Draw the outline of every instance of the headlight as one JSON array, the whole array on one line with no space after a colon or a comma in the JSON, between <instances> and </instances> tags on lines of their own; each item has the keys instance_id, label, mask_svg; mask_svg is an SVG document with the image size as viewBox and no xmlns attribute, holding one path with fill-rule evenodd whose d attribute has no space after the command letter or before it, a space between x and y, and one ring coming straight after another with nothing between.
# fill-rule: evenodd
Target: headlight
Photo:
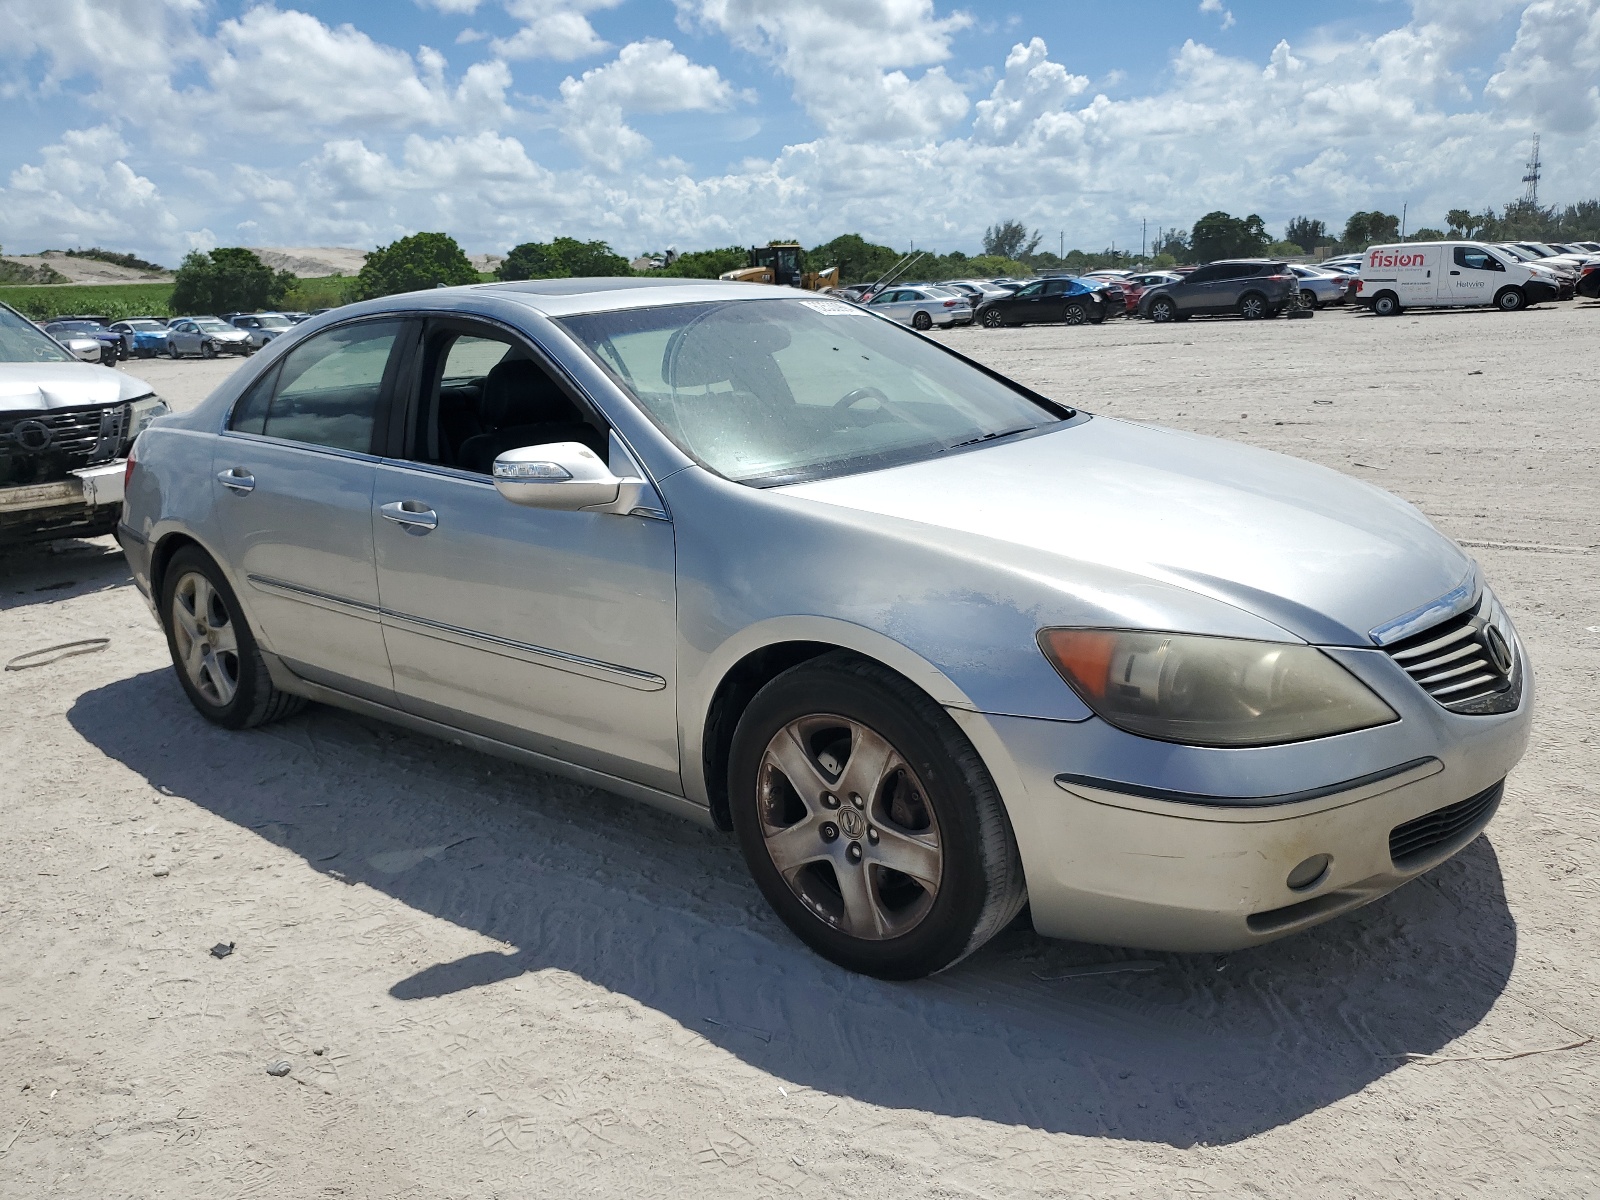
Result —
<instances>
[{"instance_id":1,"label":"headlight","mask_svg":"<svg viewBox=\"0 0 1600 1200\"><path fill-rule=\"evenodd\" d=\"M124 456L139 434L157 417L167 414L170 410L168 404L162 399L152 394L135 400L131 404L131 417L129 430L123 442L123 452Z\"/></svg>"},{"instance_id":2,"label":"headlight","mask_svg":"<svg viewBox=\"0 0 1600 1200\"><path fill-rule=\"evenodd\" d=\"M1134 734L1184 744L1225 747L1270 745L1316 738L1397 721L1397 714L1355 677L1315 647L1158 632L1048 628L1037 635L1040 648L1069 685L1096 714L1114 726Z\"/></svg>"}]
</instances>

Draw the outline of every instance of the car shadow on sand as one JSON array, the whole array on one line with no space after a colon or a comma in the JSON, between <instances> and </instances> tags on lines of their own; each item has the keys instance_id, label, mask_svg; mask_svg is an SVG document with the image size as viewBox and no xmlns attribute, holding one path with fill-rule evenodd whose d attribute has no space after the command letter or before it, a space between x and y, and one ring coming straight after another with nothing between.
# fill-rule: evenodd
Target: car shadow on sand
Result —
<instances>
[{"instance_id":1,"label":"car shadow on sand","mask_svg":"<svg viewBox=\"0 0 1600 1200\"><path fill-rule=\"evenodd\" d=\"M812 955L768 911L727 838L595 790L323 707L251 733L229 734L195 715L169 671L148 672L83 694L67 715L81 736L174 800L208 810L296 854L314 871L385 893L406 905L513 947L439 963L383 984L394 999L419 1005L542 970L569 972L662 1013L780 1081L874 1104L1063 1132L1184 1145L1237 1141L1331 1105L1404 1065L1407 1053L1435 1052L1475 1027L1507 985L1517 940L1494 852L1486 839L1382 901L1302 935L1232 955L1151 954L1051 941L1015 928L949 973L913 984L892 984L852 975Z\"/></svg>"},{"instance_id":2,"label":"car shadow on sand","mask_svg":"<svg viewBox=\"0 0 1600 1200\"><path fill-rule=\"evenodd\" d=\"M72 598L94 592L132 585L132 579L120 548L110 536L92 539L64 539L53 542L0 548L0 612Z\"/></svg>"}]
</instances>

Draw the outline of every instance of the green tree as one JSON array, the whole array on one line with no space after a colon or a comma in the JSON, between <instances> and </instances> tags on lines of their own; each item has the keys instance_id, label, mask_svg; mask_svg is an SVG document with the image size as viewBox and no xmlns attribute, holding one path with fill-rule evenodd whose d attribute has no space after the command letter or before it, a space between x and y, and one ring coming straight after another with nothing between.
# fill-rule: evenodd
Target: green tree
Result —
<instances>
[{"instance_id":1,"label":"green tree","mask_svg":"<svg viewBox=\"0 0 1600 1200\"><path fill-rule=\"evenodd\" d=\"M1397 241L1399 236L1399 217L1374 210L1370 212L1356 212L1349 217L1346 223L1342 240L1347 249L1354 250L1364 249L1370 245Z\"/></svg>"},{"instance_id":2,"label":"green tree","mask_svg":"<svg viewBox=\"0 0 1600 1200\"><path fill-rule=\"evenodd\" d=\"M1041 240L1040 231L1034 230L1031 234L1020 220L1008 219L989 227L983 235L983 256L998 257L1013 260L1024 260L1036 251Z\"/></svg>"},{"instance_id":3,"label":"green tree","mask_svg":"<svg viewBox=\"0 0 1600 1200\"><path fill-rule=\"evenodd\" d=\"M294 275L286 271L272 271L252 250L230 246L206 252L192 252L185 257L176 274L170 304L175 312L200 314L271 309L281 306L284 298L297 281Z\"/></svg>"},{"instance_id":4,"label":"green tree","mask_svg":"<svg viewBox=\"0 0 1600 1200\"><path fill-rule=\"evenodd\" d=\"M888 246L870 243L858 234L843 234L808 251L808 261L821 271L836 266L840 269L840 284L873 282L893 267L902 255Z\"/></svg>"},{"instance_id":5,"label":"green tree","mask_svg":"<svg viewBox=\"0 0 1600 1200\"><path fill-rule=\"evenodd\" d=\"M1313 254L1319 246L1331 243L1333 239L1328 234L1326 226L1323 220L1300 216L1291 220L1287 225L1284 237L1285 241L1295 243L1305 254Z\"/></svg>"},{"instance_id":6,"label":"green tree","mask_svg":"<svg viewBox=\"0 0 1600 1200\"><path fill-rule=\"evenodd\" d=\"M1262 253L1271 242L1261 217L1255 214L1241 219L1219 210L1207 214L1197 221L1191 233L1190 241L1194 257L1202 263L1232 258L1249 257Z\"/></svg>"},{"instance_id":7,"label":"green tree","mask_svg":"<svg viewBox=\"0 0 1600 1200\"><path fill-rule=\"evenodd\" d=\"M366 299L442 286L455 286L479 282L479 276L456 241L447 234L439 232L421 232L401 239L368 253L353 290L357 299Z\"/></svg>"},{"instance_id":8,"label":"green tree","mask_svg":"<svg viewBox=\"0 0 1600 1200\"><path fill-rule=\"evenodd\" d=\"M1470 239L1479 227L1481 220L1468 210L1462 209L1452 209L1447 212L1446 217L1449 232L1452 237Z\"/></svg>"},{"instance_id":9,"label":"green tree","mask_svg":"<svg viewBox=\"0 0 1600 1200\"><path fill-rule=\"evenodd\" d=\"M1267 255L1277 258L1287 258L1301 256L1305 253L1304 248L1297 242L1290 240L1285 240L1270 243L1265 249Z\"/></svg>"},{"instance_id":10,"label":"green tree","mask_svg":"<svg viewBox=\"0 0 1600 1200\"><path fill-rule=\"evenodd\" d=\"M658 270L649 271L648 275L683 278L715 279L725 272L747 266L748 252L742 245L708 250L687 252L679 255L670 263Z\"/></svg>"},{"instance_id":11,"label":"green tree","mask_svg":"<svg viewBox=\"0 0 1600 1200\"><path fill-rule=\"evenodd\" d=\"M1429 227L1424 227L1409 235L1406 240L1416 242L1428 242L1444 240L1447 236L1443 231Z\"/></svg>"},{"instance_id":12,"label":"green tree","mask_svg":"<svg viewBox=\"0 0 1600 1200\"><path fill-rule=\"evenodd\" d=\"M498 279L505 280L574 277L610 277L632 275L632 270L628 260L615 253L607 242L601 241L583 242L570 237L558 237L548 243L523 243L513 249L495 273Z\"/></svg>"}]
</instances>

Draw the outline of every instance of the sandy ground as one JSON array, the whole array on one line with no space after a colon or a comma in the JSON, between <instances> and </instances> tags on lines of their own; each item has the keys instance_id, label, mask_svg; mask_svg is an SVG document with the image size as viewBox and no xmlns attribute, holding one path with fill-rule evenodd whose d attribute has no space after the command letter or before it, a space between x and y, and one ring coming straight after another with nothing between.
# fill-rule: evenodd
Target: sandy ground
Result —
<instances>
[{"instance_id":1,"label":"sandy ground","mask_svg":"<svg viewBox=\"0 0 1600 1200\"><path fill-rule=\"evenodd\" d=\"M68 638L110 637L110 650L0 677L0 788L0 1195L21 1197L1048 1196L1600 1196L1600 1044L1560 1050L1597 1030L1596 676L1600 661L1600 423L1593 404L1599 305L1519 313L1456 313L1388 320L1326 312L1311 322L1138 324L946 334L963 348L1072 403L1293 452L1393 488L1474 549L1518 621L1540 671L1537 731L1488 837L1392 897L1304 935L1234 956L1143 955L1010 933L943 978L897 986L850 976L808 954L765 909L729 841L607 795L322 708L248 735L221 733L194 715L172 676L162 638L108 541L0 558L0 659ZM132 367L183 405L236 364L195 361ZM1071 973L1135 960L1142 971Z\"/></svg>"},{"instance_id":2,"label":"sandy ground","mask_svg":"<svg viewBox=\"0 0 1600 1200\"><path fill-rule=\"evenodd\" d=\"M5 260L29 267L49 266L66 277L73 284L122 284L140 282L163 282L172 280L172 273L164 271L151 272L96 260L69 256L59 252L48 252L40 255L6 255Z\"/></svg>"},{"instance_id":3,"label":"sandy ground","mask_svg":"<svg viewBox=\"0 0 1600 1200\"><path fill-rule=\"evenodd\" d=\"M366 250L341 247L271 247L256 249L256 253L268 266L281 270L288 270L301 277L324 277L333 275L354 276L360 272L365 260ZM504 259L505 255L491 254L473 254L468 257L474 268L481 272L492 272Z\"/></svg>"}]
</instances>

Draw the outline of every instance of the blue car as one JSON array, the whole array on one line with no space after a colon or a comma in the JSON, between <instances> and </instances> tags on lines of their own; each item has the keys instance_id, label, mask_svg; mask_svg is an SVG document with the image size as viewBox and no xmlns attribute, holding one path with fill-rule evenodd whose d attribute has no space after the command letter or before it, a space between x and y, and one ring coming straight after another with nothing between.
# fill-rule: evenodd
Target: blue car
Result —
<instances>
[{"instance_id":1,"label":"blue car","mask_svg":"<svg viewBox=\"0 0 1600 1200\"><path fill-rule=\"evenodd\" d=\"M166 323L160 319L147 317L129 319L113 323L109 328L122 336L128 356L143 358L153 357L166 351L167 331Z\"/></svg>"},{"instance_id":2,"label":"blue car","mask_svg":"<svg viewBox=\"0 0 1600 1200\"><path fill-rule=\"evenodd\" d=\"M987 299L979 305L975 315L976 322L988 328L1034 323L1099 324L1114 310L1107 300L1107 289L1097 282L1069 276L1060 276L1034 280L1022 286L1011 295Z\"/></svg>"}]
</instances>

